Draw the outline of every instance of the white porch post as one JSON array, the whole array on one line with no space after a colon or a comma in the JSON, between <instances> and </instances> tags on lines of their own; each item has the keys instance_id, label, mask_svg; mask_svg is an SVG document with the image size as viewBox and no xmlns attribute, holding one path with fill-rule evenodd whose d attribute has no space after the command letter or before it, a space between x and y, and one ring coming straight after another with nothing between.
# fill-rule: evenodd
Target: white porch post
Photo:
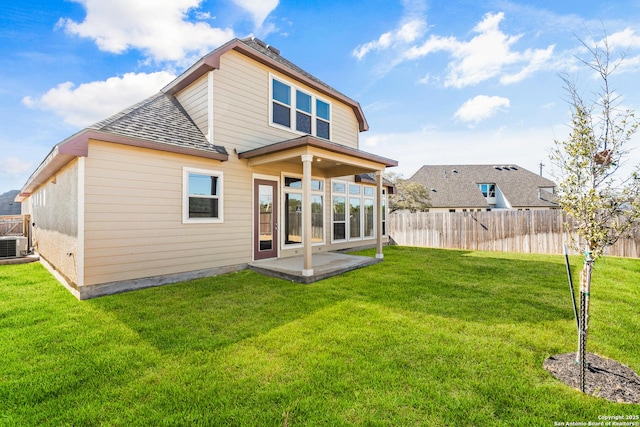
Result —
<instances>
[{"instance_id":1,"label":"white porch post","mask_svg":"<svg viewBox=\"0 0 640 427\"><path fill-rule=\"evenodd\" d=\"M376 244L376 258L380 259L384 258L383 252L382 237L382 226L383 222L382 219L383 215L382 192L382 170L376 171L377 194L378 194L377 201L377 221Z\"/></svg>"},{"instance_id":2,"label":"white porch post","mask_svg":"<svg viewBox=\"0 0 640 427\"><path fill-rule=\"evenodd\" d=\"M304 267L302 271L303 276L313 276L312 257L312 220L311 197L312 163L313 159L313 155L306 154L301 156L303 164L303 178L302 182L303 192L303 204L302 208L303 222L302 232L304 248Z\"/></svg>"}]
</instances>

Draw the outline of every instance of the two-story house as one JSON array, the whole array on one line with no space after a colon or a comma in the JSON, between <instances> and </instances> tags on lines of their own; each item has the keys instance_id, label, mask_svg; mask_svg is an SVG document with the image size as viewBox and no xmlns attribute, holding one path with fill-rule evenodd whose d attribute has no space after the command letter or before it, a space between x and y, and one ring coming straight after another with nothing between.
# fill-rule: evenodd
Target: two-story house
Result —
<instances>
[{"instance_id":1,"label":"two-story house","mask_svg":"<svg viewBox=\"0 0 640 427\"><path fill-rule=\"evenodd\" d=\"M514 209L518 210L545 209L558 208L554 194L556 183L516 165L423 165L408 181L422 183L429 192L431 206L430 211L460 212L471 211L482 211L496 209Z\"/></svg>"},{"instance_id":2,"label":"two-story house","mask_svg":"<svg viewBox=\"0 0 640 427\"><path fill-rule=\"evenodd\" d=\"M199 60L157 94L83 130L56 145L25 184L16 200L22 202L23 212L32 214L34 243L39 255L63 277L72 292L80 299L241 269L258 259L303 256L302 276L313 276L313 253L367 246L377 246L377 258L382 258L382 246L385 241L385 188L381 172L398 162L359 149L359 133L369 128L359 104L283 58L278 50L257 39L234 39ZM363 174L376 180L357 178Z\"/></svg>"}]
</instances>

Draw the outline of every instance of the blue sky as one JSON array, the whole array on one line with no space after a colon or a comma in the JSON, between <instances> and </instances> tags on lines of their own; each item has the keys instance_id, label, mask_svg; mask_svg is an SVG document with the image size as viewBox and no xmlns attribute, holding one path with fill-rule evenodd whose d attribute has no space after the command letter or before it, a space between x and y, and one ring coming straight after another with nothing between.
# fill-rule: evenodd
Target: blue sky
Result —
<instances>
[{"instance_id":1,"label":"blue sky","mask_svg":"<svg viewBox=\"0 0 640 427\"><path fill-rule=\"evenodd\" d=\"M640 1L477 1L381 0L353 1L233 0L66 0L3 0L0 9L0 193L21 187L53 146L75 132L153 94L201 56L234 37L255 36L280 49L282 55L361 104L371 129L360 135L360 149L399 160L397 172L408 178L423 164L517 164L538 173L541 161L546 175L551 171L547 155L555 139L564 139L569 130L570 111L559 73L569 73L587 100L598 82L574 57L588 58L578 39L599 42L606 30L614 56L627 52L623 63L611 80L624 108L640 109ZM640 163L640 149L630 154L629 163ZM638 137L631 144L638 148Z\"/></svg>"}]
</instances>

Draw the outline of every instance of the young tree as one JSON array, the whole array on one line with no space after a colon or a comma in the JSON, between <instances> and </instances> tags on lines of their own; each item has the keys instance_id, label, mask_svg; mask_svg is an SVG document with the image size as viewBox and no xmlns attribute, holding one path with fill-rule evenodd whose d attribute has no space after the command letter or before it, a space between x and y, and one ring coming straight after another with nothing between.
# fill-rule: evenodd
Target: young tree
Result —
<instances>
[{"instance_id":1,"label":"young tree","mask_svg":"<svg viewBox=\"0 0 640 427\"><path fill-rule=\"evenodd\" d=\"M585 260L580 279L580 315L577 360L582 366L580 382L584 393L585 355L589 316L589 297L591 285L591 275L594 262L603 255L606 248L633 231L640 219L640 165L636 165L628 177L621 176L621 167L629 152L628 146L639 125L633 111L622 109L620 98L610 86L610 77L624 59L624 55L613 61L606 35L601 42L590 45L580 40L590 55L588 60L578 59L598 76L600 86L591 102L585 101L574 83L566 76L562 76L572 110L571 133L566 141L556 141L550 156L559 171L559 190L557 195L560 206L573 220L574 227L579 239L573 246L584 248Z\"/></svg>"},{"instance_id":2,"label":"young tree","mask_svg":"<svg viewBox=\"0 0 640 427\"><path fill-rule=\"evenodd\" d=\"M402 175L392 172L385 174L385 178L395 185L395 194L391 194L389 198L389 209L390 213L401 210L406 210L412 212L416 212L427 211L430 207L429 191L423 184L416 182L410 182L402 178Z\"/></svg>"}]
</instances>

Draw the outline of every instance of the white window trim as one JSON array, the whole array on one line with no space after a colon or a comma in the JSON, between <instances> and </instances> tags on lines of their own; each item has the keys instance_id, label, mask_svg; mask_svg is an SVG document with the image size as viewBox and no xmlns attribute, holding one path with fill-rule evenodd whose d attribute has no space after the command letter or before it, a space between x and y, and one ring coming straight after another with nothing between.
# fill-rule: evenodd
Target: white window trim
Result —
<instances>
[{"instance_id":1,"label":"white window trim","mask_svg":"<svg viewBox=\"0 0 640 427\"><path fill-rule=\"evenodd\" d=\"M350 181L336 180L331 179L331 187L330 195L331 205L331 221L330 226L331 230L331 243L353 242L371 240L376 239L377 233L377 215L380 215L377 211L377 191L376 187ZM334 235L333 231L334 227L333 211L334 197L345 197L346 202L345 211L345 239L334 239ZM350 198L360 198L360 237L350 238L350 211L351 207ZM374 223L372 236L365 236L365 200L372 200L374 208ZM333 193L333 182L345 185L345 193ZM349 185L356 185L361 188L359 194L350 194ZM373 196L366 196L364 193L364 187L369 187L374 188L374 192Z\"/></svg>"},{"instance_id":2,"label":"white window trim","mask_svg":"<svg viewBox=\"0 0 640 427\"><path fill-rule=\"evenodd\" d=\"M182 194L182 224L199 224L224 223L224 183L223 172L214 170L187 167L183 167L183 174L182 181L183 185ZM189 173L194 173L198 174L218 177L219 194L218 197L218 206L219 218L189 218Z\"/></svg>"},{"instance_id":3,"label":"white window trim","mask_svg":"<svg viewBox=\"0 0 640 427\"><path fill-rule=\"evenodd\" d=\"M287 213L285 203L285 193L303 194L303 189L294 189L286 187L286 182L285 178L297 178L302 179L304 175L291 173L281 173L281 193L282 195L280 205L280 223L283 225L280 227L280 249L285 250L303 248L305 244L286 244L286 237L285 216ZM312 176L312 180L317 180L323 182L323 190L312 190L310 195L319 195L323 197L322 218L323 230L321 242L312 243L312 246L320 246L326 244L326 197L326 182L325 178L321 177ZM302 237L304 243L304 234Z\"/></svg>"},{"instance_id":4,"label":"white window trim","mask_svg":"<svg viewBox=\"0 0 640 427\"><path fill-rule=\"evenodd\" d=\"M332 141L333 137L333 106L332 102L325 98L319 96L302 88L279 76L269 73L269 103L268 108L269 126L279 129L284 130L300 135L308 135L307 133L296 130L296 114L297 110L296 99L296 90L311 96L311 131L310 135L323 139L322 137L317 136L317 129L316 100L319 100L329 105L329 137L328 141ZM276 80L291 87L290 99L291 105L288 106L290 113L290 119L291 127L284 126L273 121L273 109L272 105L274 101L273 97L273 80ZM327 121L321 117L320 120Z\"/></svg>"}]
</instances>

